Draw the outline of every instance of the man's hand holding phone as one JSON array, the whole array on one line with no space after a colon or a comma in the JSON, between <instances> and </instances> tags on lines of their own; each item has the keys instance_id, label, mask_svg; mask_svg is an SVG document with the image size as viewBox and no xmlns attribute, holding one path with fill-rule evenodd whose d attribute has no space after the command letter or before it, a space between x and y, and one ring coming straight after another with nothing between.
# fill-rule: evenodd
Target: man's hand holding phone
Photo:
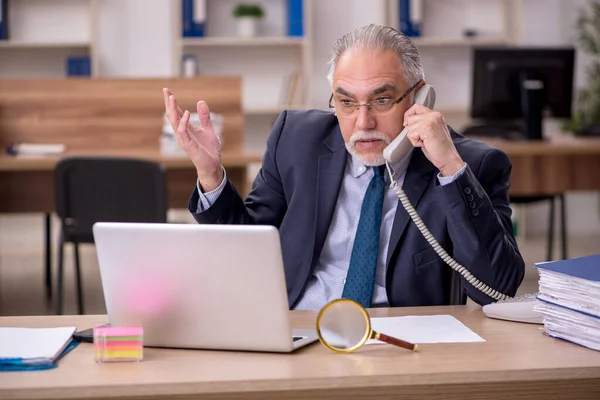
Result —
<instances>
[{"instance_id":1,"label":"man's hand holding phone","mask_svg":"<svg viewBox=\"0 0 600 400\"><path fill-rule=\"evenodd\" d=\"M424 154L439 170L443 176L452 176L462 168L464 163L457 151L455 147L442 114L436 111L430 109L420 104L416 103L404 114L404 126L408 128L407 137L415 147L421 147Z\"/></svg>"},{"instance_id":2,"label":"man's hand holding phone","mask_svg":"<svg viewBox=\"0 0 600 400\"><path fill-rule=\"evenodd\" d=\"M217 188L223 180L224 173L221 163L221 145L211 123L208 105L203 101L197 102L197 110L202 127L196 127L189 123L190 115L190 111L183 112L178 105L174 95L167 87L163 89L166 114L174 131L179 144L190 158L197 170L199 184L204 192L209 192Z\"/></svg>"}]
</instances>

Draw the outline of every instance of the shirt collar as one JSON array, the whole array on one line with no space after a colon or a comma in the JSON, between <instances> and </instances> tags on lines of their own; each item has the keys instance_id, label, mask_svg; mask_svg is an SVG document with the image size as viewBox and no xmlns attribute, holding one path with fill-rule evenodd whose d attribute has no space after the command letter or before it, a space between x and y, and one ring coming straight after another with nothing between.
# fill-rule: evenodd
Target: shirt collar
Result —
<instances>
[{"instance_id":1,"label":"shirt collar","mask_svg":"<svg viewBox=\"0 0 600 400\"><path fill-rule=\"evenodd\" d=\"M408 162L413 152L412 146L410 150L402 159L394 163L390 163L390 167L395 176L399 176L405 172L408 166ZM351 173L354 178L358 177L365 173L369 168L364 165L355 155L350 154L349 162L350 166ZM383 175L387 178L388 176L387 172Z\"/></svg>"}]
</instances>

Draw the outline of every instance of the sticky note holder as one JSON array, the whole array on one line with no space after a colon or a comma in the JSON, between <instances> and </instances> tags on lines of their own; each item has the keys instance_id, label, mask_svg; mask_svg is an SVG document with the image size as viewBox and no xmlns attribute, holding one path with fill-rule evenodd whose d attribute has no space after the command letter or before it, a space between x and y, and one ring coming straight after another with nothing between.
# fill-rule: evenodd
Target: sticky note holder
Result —
<instances>
[{"instance_id":1,"label":"sticky note holder","mask_svg":"<svg viewBox=\"0 0 600 400\"><path fill-rule=\"evenodd\" d=\"M95 361L99 363L132 361L138 362L143 360L143 327L111 327L106 325L98 326L93 329Z\"/></svg>"}]
</instances>

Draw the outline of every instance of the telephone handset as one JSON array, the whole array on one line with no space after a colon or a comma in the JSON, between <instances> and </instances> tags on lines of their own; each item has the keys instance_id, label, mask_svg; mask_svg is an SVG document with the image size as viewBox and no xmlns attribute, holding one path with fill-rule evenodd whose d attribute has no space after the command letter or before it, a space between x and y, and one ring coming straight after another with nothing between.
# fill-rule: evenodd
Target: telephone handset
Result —
<instances>
[{"instance_id":1,"label":"telephone handset","mask_svg":"<svg viewBox=\"0 0 600 400\"><path fill-rule=\"evenodd\" d=\"M383 154L391 181L390 187L396 192L403 206L422 234L440 257L452 268L459 273L472 285L484 293L496 300L506 300L510 297L497 291L496 291L474 277L470 272L451 257L441 246L433 236L422 221L403 190L397 183L390 168L389 163L393 163L399 161L411 149L412 144L406 136L408 128L404 128L400 134L385 148ZM423 105L428 108L433 108L435 101L435 91L431 85L424 85L416 92L414 102Z\"/></svg>"},{"instance_id":2,"label":"telephone handset","mask_svg":"<svg viewBox=\"0 0 600 400\"><path fill-rule=\"evenodd\" d=\"M412 148L412 144L408 138L406 137L408 132L406 126L397 137L384 149L383 156L386 161L393 163L400 161L410 150ZM423 85L415 94L414 103L423 105L428 108L432 109L435 103L436 97L434 89L431 85Z\"/></svg>"}]
</instances>

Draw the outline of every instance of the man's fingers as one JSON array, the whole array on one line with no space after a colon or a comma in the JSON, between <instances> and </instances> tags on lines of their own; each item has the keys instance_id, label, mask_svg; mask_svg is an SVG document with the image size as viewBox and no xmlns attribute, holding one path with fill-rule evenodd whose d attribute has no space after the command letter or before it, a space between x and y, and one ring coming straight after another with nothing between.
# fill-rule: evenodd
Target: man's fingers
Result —
<instances>
[{"instance_id":1,"label":"man's fingers","mask_svg":"<svg viewBox=\"0 0 600 400\"><path fill-rule=\"evenodd\" d=\"M182 118L184 113L183 112L177 103L176 99L174 95L171 95L170 98L170 102L173 114L179 119L180 118Z\"/></svg>"},{"instance_id":2,"label":"man's fingers","mask_svg":"<svg viewBox=\"0 0 600 400\"><path fill-rule=\"evenodd\" d=\"M213 128L212 123L210 117L210 112L207 103L204 101L199 101L197 104L197 109L199 117L199 118L202 128L212 130Z\"/></svg>"},{"instance_id":3,"label":"man's fingers","mask_svg":"<svg viewBox=\"0 0 600 400\"><path fill-rule=\"evenodd\" d=\"M167 111L169 107L169 97L172 93L171 92L168 88L163 88L163 95L165 107L166 112Z\"/></svg>"},{"instance_id":4,"label":"man's fingers","mask_svg":"<svg viewBox=\"0 0 600 400\"><path fill-rule=\"evenodd\" d=\"M172 125L174 124L173 118L174 118L172 111L171 97L172 95L171 91L167 88L163 88L163 93L165 109L167 116Z\"/></svg>"},{"instance_id":5,"label":"man's fingers","mask_svg":"<svg viewBox=\"0 0 600 400\"><path fill-rule=\"evenodd\" d=\"M415 123L407 127L408 131L407 136L411 142L415 147L419 147L422 145L424 137L422 139L421 135L423 128L423 124L419 123Z\"/></svg>"},{"instance_id":6,"label":"man's fingers","mask_svg":"<svg viewBox=\"0 0 600 400\"><path fill-rule=\"evenodd\" d=\"M176 130L179 124L180 120L183 115L183 113L180 114L177 109L174 96L170 94L167 101L166 113L169 121L173 129Z\"/></svg>"},{"instance_id":7,"label":"man's fingers","mask_svg":"<svg viewBox=\"0 0 600 400\"><path fill-rule=\"evenodd\" d=\"M192 140L188 131L188 125L190 117L190 113L186 110L183 114L182 118L179 121L178 125L175 130L177 136L180 141L180 145L185 148L187 147Z\"/></svg>"},{"instance_id":8,"label":"man's fingers","mask_svg":"<svg viewBox=\"0 0 600 400\"><path fill-rule=\"evenodd\" d=\"M419 115L428 113L432 111L432 110L428 108L423 105L416 103L415 103L405 112L404 117L405 121L408 117L410 117L414 115Z\"/></svg>"},{"instance_id":9,"label":"man's fingers","mask_svg":"<svg viewBox=\"0 0 600 400\"><path fill-rule=\"evenodd\" d=\"M416 123L420 123L422 121L430 119L430 115L428 114L416 114L414 115L406 117L404 117L403 124L405 126L411 125Z\"/></svg>"}]
</instances>

